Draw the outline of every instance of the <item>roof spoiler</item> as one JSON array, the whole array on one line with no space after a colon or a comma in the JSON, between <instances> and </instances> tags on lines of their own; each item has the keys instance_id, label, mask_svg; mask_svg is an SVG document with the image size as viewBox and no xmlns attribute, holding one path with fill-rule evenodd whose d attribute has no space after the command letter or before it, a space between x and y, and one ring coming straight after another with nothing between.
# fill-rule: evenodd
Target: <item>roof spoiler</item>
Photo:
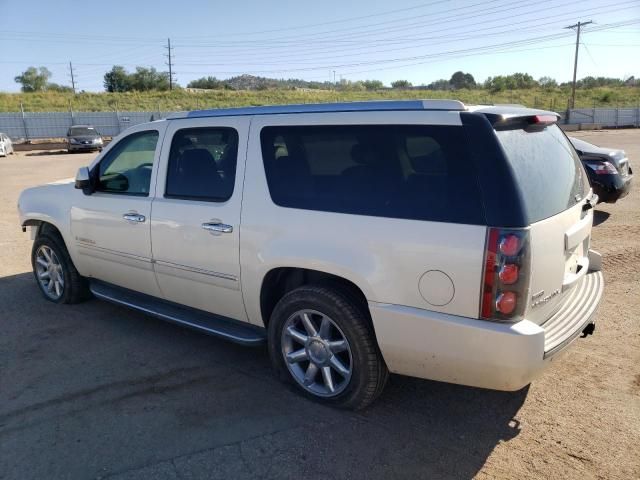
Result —
<instances>
[{"instance_id":1,"label":"roof spoiler","mask_svg":"<svg viewBox=\"0 0 640 480\"><path fill-rule=\"evenodd\" d=\"M505 114L493 114L487 113L485 115L494 128L494 129L499 130L524 129L530 131L541 130L550 125L555 124L561 117L557 114L550 112L548 113L524 114L515 114L511 115Z\"/></svg>"}]
</instances>

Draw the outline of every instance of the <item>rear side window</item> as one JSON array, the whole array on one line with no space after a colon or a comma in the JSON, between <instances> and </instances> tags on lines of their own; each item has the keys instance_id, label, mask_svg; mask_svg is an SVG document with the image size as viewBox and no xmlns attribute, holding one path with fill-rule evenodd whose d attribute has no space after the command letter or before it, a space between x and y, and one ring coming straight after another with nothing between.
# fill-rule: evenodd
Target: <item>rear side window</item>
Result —
<instances>
[{"instance_id":1,"label":"rear side window","mask_svg":"<svg viewBox=\"0 0 640 480\"><path fill-rule=\"evenodd\" d=\"M468 144L461 126L389 125L357 126L341 125L337 126L289 126L265 127L261 132L262 151L269 190L275 204L286 207L363 215L472 224L484 224L484 215L476 178L468 154Z\"/></svg>"},{"instance_id":2,"label":"rear side window","mask_svg":"<svg viewBox=\"0 0 640 480\"><path fill-rule=\"evenodd\" d=\"M173 138L169 157L165 197L222 202L227 201L232 195L234 189L238 146L238 132L231 128L206 128L178 129Z\"/></svg>"},{"instance_id":3,"label":"rear side window","mask_svg":"<svg viewBox=\"0 0 640 480\"><path fill-rule=\"evenodd\" d=\"M551 125L542 130L530 131L520 129L498 130L497 135L512 167L524 199L525 207L531 223L553 216L573 206L586 196L589 184L579 158L568 140L557 125Z\"/></svg>"}]
</instances>

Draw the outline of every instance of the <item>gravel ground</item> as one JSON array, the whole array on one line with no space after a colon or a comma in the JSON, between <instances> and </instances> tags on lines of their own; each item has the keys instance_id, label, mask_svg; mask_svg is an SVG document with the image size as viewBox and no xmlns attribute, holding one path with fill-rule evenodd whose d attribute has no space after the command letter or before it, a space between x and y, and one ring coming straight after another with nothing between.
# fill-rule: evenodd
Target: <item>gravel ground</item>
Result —
<instances>
[{"instance_id":1,"label":"gravel ground","mask_svg":"<svg viewBox=\"0 0 640 480\"><path fill-rule=\"evenodd\" d=\"M61 478L165 479L218 478L534 478L619 479L640 478L640 185L617 205L598 205L592 246L603 253L606 288L595 335L577 342L528 388L516 393L496 392L394 376L378 403L363 412L349 413L316 406L287 390L271 376L266 351L235 346L95 300L77 306L57 306L42 300L30 272L30 238L20 231L15 208L19 192L25 187L74 175L77 167L89 163L93 155L40 154L26 151L0 161L0 479ZM640 130L576 133L594 143L625 148L640 172Z\"/></svg>"}]
</instances>

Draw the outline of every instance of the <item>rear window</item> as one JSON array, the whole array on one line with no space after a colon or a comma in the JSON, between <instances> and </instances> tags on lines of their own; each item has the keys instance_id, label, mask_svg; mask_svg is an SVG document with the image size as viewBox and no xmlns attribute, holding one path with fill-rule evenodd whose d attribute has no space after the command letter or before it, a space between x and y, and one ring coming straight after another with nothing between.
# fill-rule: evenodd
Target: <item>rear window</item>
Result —
<instances>
[{"instance_id":1,"label":"rear window","mask_svg":"<svg viewBox=\"0 0 640 480\"><path fill-rule=\"evenodd\" d=\"M468 145L463 128L454 126L391 125L341 126L278 126L262 128L261 135L262 150L266 174L271 197L277 205L294 208L363 215L472 224L485 224L483 209L476 177L469 158Z\"/></svg>"},{"instance_id":2,"label":"rear window","mask_svg":"<svg viewBox=\"0 0 640 480\"><path fill-rule=\"evenodd\" d=\"M524 199L525 207L531 223L553 216L573 206L586 196L589 185L579 158L568 140L557 125L551 125L542 130L532 131L521 129L498 130L497 135L512 167Z\"/></svg>"}]
</instances>

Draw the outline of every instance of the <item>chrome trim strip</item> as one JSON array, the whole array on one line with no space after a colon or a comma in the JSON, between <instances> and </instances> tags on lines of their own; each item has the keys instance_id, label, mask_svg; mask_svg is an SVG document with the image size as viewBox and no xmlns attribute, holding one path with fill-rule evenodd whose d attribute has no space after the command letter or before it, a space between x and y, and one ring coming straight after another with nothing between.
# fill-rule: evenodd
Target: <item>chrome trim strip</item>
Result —
<instances>
[{"instance_id":1,"label":"chrome trim strip","mask_svg":"<svg viewBox=\"0 0 640 480\"><path fill-rule=\"evenodd\" d=\"M161 260L154 259L152 262L158 265L177 269L189 272L202 274L208 276L230 280L236 282L238 281L237 277L232 275L206 270L174 263Z\"/></svg>"},{"instance_id":2,"label":"chrome trim strip","mask_svg":"<svg viewBox=\"0 0 640 480\"><path fill-rule=\"evenodd\" d=\"M124 252L122 252L97 246L92 244L80 241L76 241L76 245L79 247L97 251L122 257L145 262L152 263L152 258L144 257Z\"/></svg>"},{"instance_id":3,"label":"chrome trim strip","mask_svg":"<svg viewBox=\"0 0 640 480\"><path fill-rule=\"evenodd\" d=\"M176 317L142 307L138 305L101 293L90 287L91 292L97 297L103 300L130 308L159 318L168 321L193 328L202 331L242 344L249 345L258 345L263 343L264 339L260 338L249 338L236 336L228 333L222 330L217 330L199 325Z\"/></svg>"}]
</instances>

